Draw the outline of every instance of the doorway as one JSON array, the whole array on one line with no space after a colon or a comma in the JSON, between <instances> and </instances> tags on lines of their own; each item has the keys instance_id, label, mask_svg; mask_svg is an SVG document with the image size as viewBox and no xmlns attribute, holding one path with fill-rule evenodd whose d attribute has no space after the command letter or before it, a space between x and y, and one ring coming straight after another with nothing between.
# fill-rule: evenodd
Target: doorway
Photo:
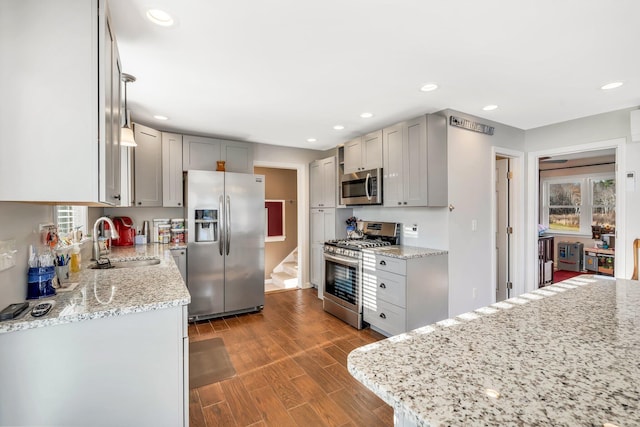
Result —
<instances>
[{"instance_id":1,"label":"doorway","mask_svg":"<svg viewBox=\"0 0 640 427\"><path fill-rule=\"evenodd\" d=\"M524 268L525 263L524 252L525 207L524 188L524 152L498 147L492 147L492 171L491 178L494 191L491 196L492 224L492 273L490 285L496 301L500 301L522 293L524 288Z\"/></svg>"},{"instance_id":2,"label":"doorway","mask_svg":"<svg viewBox=\"0 0 640 427\"><path fill-rule=\"evenodd\" d=\"M616 246L615 267L616 277L624 277L627 240L625 236L625 191L623 183L625 182L625 173L624 168L618 167L624 157L626 138L619 138L610 140L574 146L531 152L528 157L528 165L527 187L531 190L528 192L527 209L528 213L527 230L526 263L528 272L525 287L526 292L536 289L539 283L538 260L538 224L540 216L540 172L539 163L542 158L560 158L564 156L570 156L577 157L601 150L613 150L615 154L616 169L615 173L616 181Z\"/></svg>"},{"instance_id":3,"label":"doorway","mask_svg":"<svg viewBox=\"0 0 640 427\"><path fill-rule=\"evenodd\" d=\"M274 292L301 288L302 280L300 265L301 254L300 247L300 240L304 235L302 231L304 226L300 219L304 217L299 204L301 188L300 168L296 165L291 165L255 162L254 167L254 173L265 175L265 209L268 213L266 227L269 231L272 227L273 206L282 206L278 212L281 223L281 228L277 237L265 236L265 255L264 259L265 281L265 292Z\"/></svg>"},{"instance_id":4,"label":"doorway","mask_svg":"<svg viewBox=\"0 0 640 427\"><path fill-rule=\"evenodd\" d=\"M511 264L512 260L511 247L512 247L511 236L513 229L511 223L511 204L512 198L510 181L512 178L510 158L497 155L495 161L496 166L495 170L496 226L495 244L496 254L496 270L497 270L495 287L496 291L495 298L496 302L505 300L511 297L512 282L511 275Z\"/></svg>"}]
</instances>

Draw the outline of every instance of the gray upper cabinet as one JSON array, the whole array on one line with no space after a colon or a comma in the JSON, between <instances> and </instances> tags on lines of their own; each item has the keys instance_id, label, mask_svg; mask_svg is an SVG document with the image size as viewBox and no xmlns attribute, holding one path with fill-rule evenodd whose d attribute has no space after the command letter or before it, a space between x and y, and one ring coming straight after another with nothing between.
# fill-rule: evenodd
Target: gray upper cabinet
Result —
<instances>
[{"instance_id":1,"label":"gray upper cabinet","mask_svg":"<svg viewBox=\"0 0 640 427\"><path fill-rule=\"evenodd\" d=\"M183 163L182 159L183 153L183 142L182 135L162 132L162 187L163 201L162 205L165 207L183 207L183 173L182 169Z\"/></svg>"},{"instance_id":2,"label":"gray upper cabinet","mask_svg":"<svg viewBox=\"0 0 640 427\"><path fill-rule=\"evenodd\" d=\"M344 144L344 173L352 173L367 170L379 168L383 167L382 150L382 129L354 139Z\"/></svg>"},{"instance_id":3,"label":"gray upper cabinet","mask_svg":"<svg viewBox=\"0 0 640 427\"><path fill-rule=\"evenodd\" d=\"M104 167L101 171L100 181L104 183L104 191L101 193L105 195L100 201L115 205L121 205L122 196L121 189L121 173L120 169L121 163L120 137L121 119L120 89L122 72L114 33L109 19L105 19L104 28L104 50L102 66L105 78L104 101L105 122Z\"/></svg>"},{"instance_id":4,"label":"gray upper cabinet","mask_svg":"<svg viewBox=\"0 0 640 427\"><path fill-rule=\"evenodd\" d=\"M162 142L161 133L154 129L138 124L134 124L134 133L137 146L134 148L134 206L147 207L158 207L162 206L163 199L162 192Z\"/></svg>"},{"instance_id":5,"label":"gray upper cabinet","mask_svg":"<svg viewBox=\"0 0 640 427\"><path fill-rule=\"evenodd\" d=\"M225 170L229 172L246 173L253 174L253 143L249 143L245 142L228 140L219 140L221 144L221 160L225 160Z\"/></svg>"},{"instance_id":6,"label":"gray upper cabinet","mask_svg":"<svg viewBox=\"0 0 640 427\"><path fill-rule=\"evenodd\" d=\"M109 23L109 16L105 1L70 0L63 2L32 0L0 1L0 14L3 18L0 33L0 51L3 64L10 64L0 69L0 77L3 81L2 96L6 102L0 103L0 142L0 201L34 201L116 205L118 201L120 168L119 157L119 133L114 128L119 121L119 85L113 86L119 80L116 40Z\"/></svg>"},{"instance_id":7,"label":"gray upper cabinet","mask_svg":"<svg viewBox=\"0 0 640 427\"><path fill-rule=\"evenodd\" d=\"M217 161L225 161L225 170L229 172L248 173L253 173L253 143L219 139L206 137L183 135L183 170L206 170L215 171L217 168Z\"/></svg>"},{"instance_id":8,"label":"gray upper cabinet","mask_svg":"<svg viewBox=\"0 0 640 427\"><path fill-rule=\"evenodd\" d=\"M336 176L336 161L334 156L323 159L314 161L310 163L309 191L310 191L310 207L314 207L327 208L336 206L337 183Z\"/></svg>"},{"instance_id":9,"label":"gray upper cabinet","mask_svg":"<svg viewBox=\"0 0 640 427\"><path fill-rule=\"evenodd\" d=\"M216 171L216 163L220 158L221 145L218 139L196 136L183 135L183 171L192 170L205 170Z\"/></svg>"},{"instance_id":10,"label":"gray upper cabinet","mask_svg":"<svg viewBox=\"0 0 640 427\"><path fill-rule=\"evenodd\" d=\"M405 206L448 206L446 127L446 118L438 115L426 115L383 129L383 182L384 206L390 207Z\"/></svg>"}]
</instances>

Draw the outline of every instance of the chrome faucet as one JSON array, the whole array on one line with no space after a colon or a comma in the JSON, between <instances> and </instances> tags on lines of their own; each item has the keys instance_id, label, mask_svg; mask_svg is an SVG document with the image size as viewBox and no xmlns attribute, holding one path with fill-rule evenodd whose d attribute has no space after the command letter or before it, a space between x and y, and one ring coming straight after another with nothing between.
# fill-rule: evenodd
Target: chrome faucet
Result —
<instances>
[{"instance_id":1,"label":"chrome faucet","mask_svg":"<svg viewBox=\"0 0 640 427\"><path fill-rule=\"evenodd\" d=\"M110 218L104 216L99 218L98 218L94 224L92 237L93 243L93 260L97 261L100 257L102 255L109 253L108 247L104 252L100 248L99 243L97 235L98 231L98 227L101 222L105 222L109 225L111 232L111 238L119 238L117 231L114 224Z\"/></svg>"}]
</instances>

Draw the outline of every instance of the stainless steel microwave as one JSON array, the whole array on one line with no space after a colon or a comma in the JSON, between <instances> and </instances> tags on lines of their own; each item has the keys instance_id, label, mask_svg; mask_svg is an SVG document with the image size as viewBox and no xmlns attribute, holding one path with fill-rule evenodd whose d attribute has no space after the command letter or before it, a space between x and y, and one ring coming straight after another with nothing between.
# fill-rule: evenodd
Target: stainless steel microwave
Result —
<instances>
[{"instance_id":1,"label":"stainless steel microwave","mask_svg":"<svg viewBox=\"0 0 640 427\"><path fill-rule=\"evenodd\" d=\"M374 169L348 174L344 174L341 178L340 194L341 200L341 204L346 205L371 205L382 204L382 169Z\"/></svg>"}]
</instances>

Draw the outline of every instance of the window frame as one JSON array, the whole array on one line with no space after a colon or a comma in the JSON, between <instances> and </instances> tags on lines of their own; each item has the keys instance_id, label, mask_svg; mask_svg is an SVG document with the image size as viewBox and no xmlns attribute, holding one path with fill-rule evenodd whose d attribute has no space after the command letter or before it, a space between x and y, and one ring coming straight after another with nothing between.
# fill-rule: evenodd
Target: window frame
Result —
<instances>
[{"instance_id":1,"label":"window frame","mask_svg":"<svg viewBox=\"0 0 640 427\"><path fill-rule=\"evenodd\" d=\"M545 233L563 235L588 236L592 235L591 228L593 220L593 210L594 206L593 201L593 185L594 181L607 180L612 179L617 187L616 172L603 172L601 173L569 175L540 178L541 193L541 198L540 202L541 210L540 216L542 225L546 227ZM560 230L554 230L549 227L549 211L550 207L549 200L550 193L549 188L549 184L576 183L580 183L581 202L580 205L580 228L578 231ZM613 207L614 213L617 206L617 202Z\"/></svg>"},{"instance_id":2,"label":"window frame","mask_svg":"<svg viewBox=\"0 0 640 427\"><path fill-rule=\"evenodd\" d=\"M86 236L88 231L88 206L66 205L55 205L53 208L53 215L54 223L60 235L69 235L70 239L72 236L72 231L79 226L83 236ZM60 228L60 219L61 217L60 212L61 208L66 208L66 207L70 208L73 213L71 216L71 225L69 231Z\"/></svg>"}]
</instances>

